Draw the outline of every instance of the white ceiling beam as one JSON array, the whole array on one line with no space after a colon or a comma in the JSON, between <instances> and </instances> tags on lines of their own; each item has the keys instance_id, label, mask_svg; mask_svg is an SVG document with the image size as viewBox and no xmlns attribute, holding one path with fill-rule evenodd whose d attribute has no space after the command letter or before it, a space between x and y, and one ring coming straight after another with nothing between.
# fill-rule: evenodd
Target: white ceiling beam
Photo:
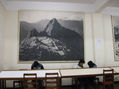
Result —
<instances>
[{"instance_id":1,"label":"white ceiling beam","mask_svg":"<svg viewBox=\"0 0 119 89\"><path fill-rule=\"evenodd\" d=\"M69 3L82 3L87 4L85 3L90 4L95 2L95 0L6 0L9 1L26 1L30 2L28 1L35 2L37 1L42 2L56 2Z\"/></svg>"},{"instance_id":2,"label":"white ceiling beam","mask_svg":"<svg viewBox=\"0 0 119 89\"><path fill-rule=\"evenodd\" d=\"M119 16L119 8L117 7L108 7L104 9L101 13L114 16Z\"/></svg>"},{"instance_id":3,"label":"white ceiling beam","mask_svg":"<svg viewBox=\"0 0 119 89\"><path fill-rule=\"evenodd\" d=\"M107 4L108 3L110 3L108 2L112 0L96 0L95 4L93 6L95 9L94 13L95 12L99 12L100 10L105 8Z\"/></svg>"},{"instance_id":4,"label":"white ceiling beam","mask_svg":"<svg viewBox=\"0 0 119 89\"><path fill-rule=\"evenodd\" d=\"M0 0L0 1L4 6L7 10L54 10L69 11L73 11L88 12L100 12L106 14L115 15L119 15L119 7L111 7L110 4L114 1L112 0L95 0L95 2L93 3L66 3L60 2L62 3L56 2L41 2L37 0L32 1L30 0L31 1L24 0L26 1L20 0L16 0L18 1L12 0Z\"/></svg>"},{"instance_id":5,"label":"white ceiling beam","mask_svg":"<svg viewBox=\"0 0 119 89\"><path fill-rule=\"evenodd\" d=\"M0 4L1 2L6 9L7 9L7 0L0 0Z\"/></svg>"},{"instance_id":6,"label":"white ceiling beam","mask_svg":"<svg viewBox=\"0 0 119 89\"><path fill-rule=\"evenodd\" d=\"M11 10L30 10L28 9L33 10L58 10L73 11L88 12L93 12L95 8L93 8L93 4L87 4L73 3L65 3L51 2L46 2L32 1L22 1L18 0L20 1L7 1L6 4L3 5L6 5L6 9Z\"/></svg>"}]
</instances>

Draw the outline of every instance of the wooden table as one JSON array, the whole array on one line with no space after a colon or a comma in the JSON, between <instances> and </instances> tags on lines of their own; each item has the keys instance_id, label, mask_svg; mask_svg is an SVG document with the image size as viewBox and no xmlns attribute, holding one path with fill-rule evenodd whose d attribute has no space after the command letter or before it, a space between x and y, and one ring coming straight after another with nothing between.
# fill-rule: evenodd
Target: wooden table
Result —
<instances>
[{"instance_id":1,"label":"wooden table","mask_svg":"<svg viewBox=\"0 0 119 89\"><path fill-rule=\"evenodd\" d=\"M12 70L8 71L1 71L0 74L0 81L1 79L0 84L0 89L5 89L6 87L6 80L23 80L23 74L26 73L36 73L37 74L37 78L40 79L45 79L45 73L57 73L55 72L59 73L59 77L60 75L60 74L59 70Z\"/></svg>"},{"instance_id":2,"label":"wooden table","mask_svg":"<svg viewBox=\"0 0 119 89\"><path fill-rule=\"evenodd\" d=\"M102 76L103 74L103 70L106 69L112 69L109 67L105 68L90 68L76 69L61 69L60 72L62 78L75 77L81 77L84 76L82 77L89 76Z\"/></svg>"},{"instance_id":3,"label":"wooden table","mask_svg":"<svg viewBox=\"0 0 119 89\"><path fill-rule=\"evenodd\" d=\"M104 67L102 68L90 68L76 69L55 69L57 70L53 69L50 69L46 70L48 69L42 70L16 70L2 71L0 73L0 81L1 79L0 84L0 89L4 89L6 85L5 84L5 80L23 80L23 74L26 73L35 73L37 74L37 78L40 79L45 79L45 73L55 73L55 72L59 73L59 75L60 79L65 78L81 77L98 76L103 76L103 70L106 69L114 69L114 74L119 74L119 67Z\"/></svg>"}]
</instances>

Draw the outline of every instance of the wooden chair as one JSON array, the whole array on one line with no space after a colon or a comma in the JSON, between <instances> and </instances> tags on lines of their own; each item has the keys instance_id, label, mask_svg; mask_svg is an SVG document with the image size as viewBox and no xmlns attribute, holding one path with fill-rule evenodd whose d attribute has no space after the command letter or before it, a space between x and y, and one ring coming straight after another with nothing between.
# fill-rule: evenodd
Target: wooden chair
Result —
<instances>
[{"instance_id":1,"label":"wooden chair","mask_svg":"<svg viewBox=\"0 0 119 89\"><path fill-rule=\"evenodd\" d=\"M60 88L59 75L58 73L46 73L45 76L45 88L48 89L59 89Z\"/></svg>"},{"instance_id":2,"label":"wooden chair","mask_svg":"<svg viewBox=\"0 0 119 89\"><path fill-rule=\"evenodd\" d=\"M103 70L103 85L104 89L114 89L114 70L112 69L108 70Z\"/></svg>"},{"instance_id":3,"label":"wooden chair","mask_svg":"<svg viewBox=\"0 0 119 89\"><path fill-rule=\"evenodd\" d=\"M0 89L6 89L6 80L0 80Z\"/></svg>"},{"instance_id":4,"label":"wooden chair","mask_svg":"<svg viewBox=\"0 0 119 89\"><path fill-rule=\"evenodd\" d=\"M35 73L25 73L23 76L23 85L24 89L37 89L37 74Z\"/></svg>"},{"instance_id":5,"label":"wooden chair","mask_svg":"<svg viewBox=\"0 0 119 89\"><path fill-rule=\"evenodd\" d=\"M13 83L13 89L23 89L23 85L22 80L14 80ZM27 69L19 69L20 71L23 70L29 70Z\"/></svg>"},{"instance_id":6,"label":"wooden chair","mask_svg":"<svg viewBox=\"0 0 119 89\"><path fill-rule=\"evenodd\" d=\"M14 80L16 81L13 81L13 89L22 89L22 81L18 80Z\"/></svg>"}]
</instances>

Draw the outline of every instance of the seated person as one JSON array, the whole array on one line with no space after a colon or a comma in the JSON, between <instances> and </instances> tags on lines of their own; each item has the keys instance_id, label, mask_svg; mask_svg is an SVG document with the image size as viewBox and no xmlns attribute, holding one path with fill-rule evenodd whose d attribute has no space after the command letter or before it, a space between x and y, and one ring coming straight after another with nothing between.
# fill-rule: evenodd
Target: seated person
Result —
<instances>
[{"instance_id":1,"label":"seated person","mask_svg":"<svg viewBox=\"0 0 119 89\"><path fill-rule=\"evenodd\" d=\"M86 62L83 60L79 60L78 66L77 64L75 67L76 68L83 68L83 64Z\"/></svg>"},{"instance_id":2,"label":"seated person","mask_svg":"<svg viewBox=\"0 0 119 89\"><path fill-rule=\"evenodd\" d=\"M87 78L80 78L82 77L75 79L75 80L77 87L80 87L80 89L88 89L87 86ZM75 66L75 68L83 68L83 64L86 62L82 59L80 60L79 61L78 65ZM79 71L80 71L80 70L79 69Z\"/></svg>"},{"instance_id":3,"label":"seated person","mask_svg":"<svg viewBox=\"0 0 119 89\"><path fill-rule=\"evenodd\" d=\"M90 87L94 87L95 82L96 78L97 77L89 77L88 79L89 85ZM86 64L88 64L89 68L96 68L98 66L96 64L91 61L90 61ZM99 81L99 80L98 79L98 81Z\"/></svg>"},{"instance_id":4,"label":"seated person","mask_svg":"<svg viewBox=\"0 0 119 89\"><path fill-rule=\"evenodd\" d=\"M34 61L34 62L31 67L31 69L44 69L43 65L39 63L37 62L39 61Z\"/></svg>"},{"instance_id":5,"label":"seated person","mask_svg":"<svg viewBox=\"0 0 119 89\"><path fill-rule=\"evenodd\" d=\"M98 66L91 61L89 61L88 64L89 68L94 68Z\"/></svg>"},{"instance_id":6,"label":"seated person","mask_svg":"<svg viewBox=\"0 0 119 89\"><path fill-rule=\"evenodd\" d=\"M39 61L33 61L35 62L31 65L31 69L44 69L43 65L40 63L37 62ZM43 87L44 83L43 80L38 79L38 86L39 88Z\"/></svg>"}]
</instances>

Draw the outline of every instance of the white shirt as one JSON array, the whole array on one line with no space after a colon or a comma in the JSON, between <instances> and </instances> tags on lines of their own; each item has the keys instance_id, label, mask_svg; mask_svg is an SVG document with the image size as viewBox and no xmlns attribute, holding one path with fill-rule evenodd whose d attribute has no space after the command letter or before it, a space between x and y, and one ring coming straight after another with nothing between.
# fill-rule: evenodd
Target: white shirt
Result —
<instances>
[{"instance_id":1,"label":"white shirt","mask_svg":"<svg viewBox=\"0 0 119 89\"><path fill-rule=\"evenodd\" d=\"M81 66L77 65L75 65L74 68L83 68Z\"/></svg>"}]
</instances>

